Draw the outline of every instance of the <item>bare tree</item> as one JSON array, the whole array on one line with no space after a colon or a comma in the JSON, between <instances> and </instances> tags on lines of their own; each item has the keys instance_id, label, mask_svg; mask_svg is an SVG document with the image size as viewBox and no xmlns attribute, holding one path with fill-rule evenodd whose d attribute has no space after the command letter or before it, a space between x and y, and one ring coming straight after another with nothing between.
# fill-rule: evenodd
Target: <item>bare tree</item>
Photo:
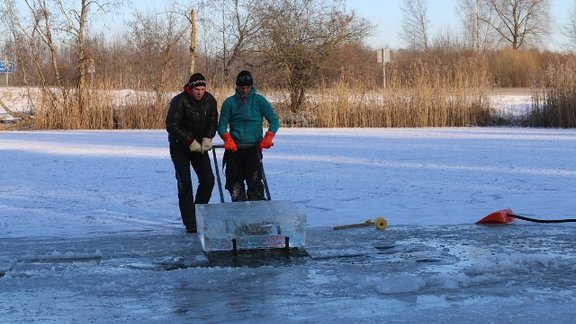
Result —
<instances>
[{"instance_id":1,"label":"bare tree","mask_svg":"<svg viewBox=\"0 0 576 324\"><path fill-rule=\"evenodd\" d=\"M182 15L189 24L189 30L190 34L189 39L189 67L188 71L190 75L196 72L197 66L196 67L197 55L197 36L198 32L197 21L197 11L192 5L186 4L175 4L176 9L168 11L169 14L174 15L173 19L177 15Z\"/></svg>"},{"instance_id":2,"label":"bare tree","mask_svg":"<svg viewBox=\"0 0 576 324\"><path fill-rule=\"evenodd\" d=\"M0 3L0 14L4 19L0 20L1 23L8 32L8 34L3 34L4 37L9 38L5 40L5 46L9 46L14 54L13 59L17 60L18 66L17 73L22 75L23 84L28 84L29 80L28 73L31 61L30 56L30 49L26 44L29 40L28 34L24 32L26 23L24 18L17 12L16 8L15 0L2 0Z\"/></svg>"},{"instance_id":3,"label":"bare tree","mask_svg":"<svg viewBox=\"0 0 576 324\"><path fill-rule=\"evenodd\" d=\"M443 28L438 32L434 36L431 43L431 49L445 51L454 51L462 48L462 44L459 40L457 35L453 33L453 31L447 28Z\"/></svg>"},{"instance_id":4,"label":"bare tree","mask_svg":"<svg viewBox=\"0 0 576 324\"><path fill-rule=\"evenodd\" d=\"M328 69L335 68L331 63L345 44L362 41L372 27L368 22L358 17L354 11L347 11L342 2L335 0L268 0L259 5L257 12L261 28L259 35L258 49L262 54L264 59L272 63L275 70L275 74L280 84L288 89L290 94L290 110L295 113L303 106L305 99L305 90L322 78Z\"/></svg>"},{"instance_id":5,"label":"bare tree","mask_svg":"<svg viewBox=\"0 0 576 324\"><path fill-rule=\"evenodd\" d=\"M221 73L223 80L227 78L232 68L241 57L250 53L249 47L253 42L258 26L253 14L255 3L250 0L224 0L216 1L196 0L193 7L189 1L172 6L171 13L184 15L190 26L190 73L197 69L196 58L200 53L205 58L203 70L216 70Z\"/></svg>"},{"instance_id":6,"label":"bare tree","mask_svg":"<svg viewBox=\"0 0 576 324\"><path fill-rule=\"evenodd\" d=\"M404 0L401 8L403 19L400 35L403 40L407 43L409 48L416 50L427 51L429 47L429 37L428 33L430 24L428 15L427 2L426 0Z\"/></svg>"},{"instance_id":7,"label":"bare tree","mask_svg":"<svg viewBox=\"0 0 576 324\"><path fill-rule=\"evenodd\" d=\"M81 4L79 10L72 9L68 10L61 6L61 13L66 20L66 25L69 33L73 35L78 58L77 68L76 68L78 77L77 80L78 96L77 98L80 115L86 104L85 99L85 95L87 88L87 77L89 58L86 57L86 34L89 6L92 5L99 5L98 3L86 0L81 0Z\"/></svg>"},{"instance_id":8,"label":"bare tree","mask_svg":"<svg viewBox=\"0 0 576 324\"><path fill-rule=\"evenodd\" d=\"M473 49L478 52L493 48L496 44L497 35L495 32L486 21L493 22L495 18L494 11L491 7L484 5L486 0L459 0L457 4L457 11L464 28L463 27L464 32L463 43L465 47Z\"/></svg>"},{"instance_id":9,"label":"bare tree","mask_svg":"<svg viewBox=\"0 0 576 324\"><path fill-rule=\"evenodd\" d=\"M190 61L189 74L193 74L196 70L196 41L197 37L196 14L194 9L190 9L190 19L189 17L190 24L190 41L189 39L190 45L189 44Z\"/></svg>"},{"instance_id":10,"label":"bare tree","mask_svg":"<svg viewBox=\"0 0 576 324\"><path fill-rule=\"evenodd\" d=\"M130 30L126 33L124 38L131 50L133 60L132 62L139 79L133 84L143 88L153 89L157 97L157 102L161 99L161 95L172 85L167 81L175 74L188 73L189 69L183 66L185 60L182 49L186 48L186 39L190 27L179 18L179 14L174 12L156 13L143 13L135 10L132 19L129 23Z\"/></svg>"},{"instance_id":11,"label":"bare tree","mask_svg":"<svg viewBox=\"0 0 576 324\"><path fill-rule=\"evenodd\" d=\"M222 0L210 2L207 6L211 12L205 20L209 20L211 34L218 35L219 39L207 40L207 42L212 44L213 57L217 59L218 63L218 69L221 73L223 82L226 82L232 70L240 64L239 61L249 56L255 52L254 46L259 26L255 13L258 2L250 0Z\"/></svg>"},{"instance_id":12,"label":"bare tree","mask_svg":"<svg viewBox=\"0 0 576 324\"><path fill-rule=\"evenodd\" d=\"M575 0L572 7L569 11L568 16L568 24L563 27L562 30L563 35L567 37L569 41L566 45L566 48L569 50L576 51L576 0Z\"/></svg>"},{"instance_id":13,"label":"bare tree","mask_svg":"<svg viewBox=\"0 0 576 324\"><path fill-rule=\"evenodd\" d=\"M482 17L482 21L486 23L498 33L503 40L510 44L513 50L517 50L527 43L536 43L542 38L549 35L551 30L550 25L550 4L549 0L485 0L485 6L495 14L495 19L491 20L486 17Z\"/></svg>"},{"instance_id":14,"label":"bare tree","mask_svg":"<svg viewBox=\"0 0 576 324\"><path fill-rule=\"evenodd\" d=\"M260 26L252 13L254 8L251 8L250 5L254 5L252 1L247 1L243 3L239 0L232 0L229 8L224 7L223 12L223 23L226 27L225 20L231 21L230 32L228 35L223 35L224 47L222 61L223 61L224 81L229 74L231 67L242 54L249 51L250 44L254 41ZM226 46L227 43L231 45L228 49Z\"/></svg>"},{"instance_id":15,"label":"bare tree","mask_svg":"<svg viewBox=\"0 0 576 324\"><path fill-rule=\"evenodd\" d=\"M42 87L43 96L49 99L44 101L46 111L60 113L60 118L57 123L47 127L68 128L86 126L89 121L82 117L87 103L85 96L87 88L86 78L89 59L86 55L87 45L86 39L89 17L96 18L97 13L104 13L122 1L114 0L109 1L83 0L79 2L70 2L59 0L24 0L20 6L15 6L15 2L10 0L3 0L2 12L7 16L6 22L10 25L9 29L18 54L19 67L24 69L24 83L29 80L35 84L39 83ZM23 10L22 14L18 13L18 9Z\"/></svg>"},{"instance_id":16,"label":"bare tree","mask_svg":"<svg viewBox=\"0 0 576 324\"><path fill-rule=\"evenodd\" d=\"M54 128L72 128L72 115L75 115L76 107L70 104L70 91L68 91L69 81L63 78L63 67L59 58L59 38L65 39L65 35L61 35L57 32L66 28L59 15L53 13L60 11L58 3L47 2L43 0L24 0L31 20L13 21L20 35L24 36L29 52L29 57L32 61L32 68L41 87L43 103L38 110L42 114L46 114L49 118L40 118L43 127ZM49 68L45 69L45 63ZM52 89L50 85L56 85ZM17 18L16 14L13 18Z\"/></svg>"}]
</instances>

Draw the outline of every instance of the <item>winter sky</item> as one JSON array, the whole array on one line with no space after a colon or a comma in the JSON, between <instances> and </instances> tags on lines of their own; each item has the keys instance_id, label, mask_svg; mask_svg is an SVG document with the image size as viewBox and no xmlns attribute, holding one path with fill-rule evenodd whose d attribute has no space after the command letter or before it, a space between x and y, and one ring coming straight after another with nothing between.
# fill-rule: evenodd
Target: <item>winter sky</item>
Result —
<instances>
[{"instance_id":1,"label":"winter sky","mask_svg":"<svg viewBox=\"0 0 576 324\"><path fill-rule=\"evenodd\" d=\"M404 0L356 0L354 1L346 1L347 7L356 11L360 17L366 18L376 27L374 33L367 41L367 45L374 48L381 48L388 47L394 49L406 46L399 36L402 24L402 8ZM432 35L445 32L446 30L453 31L458 30L461 24L458 16L457 7L459 0L428 0L427 3ZM576 6L576 2L572 0L551 0L551 15L553 23L552 36L545 47L555 51L562 47L562 43L567 41L560 31L561 27L568 23L568 12ZM170 6L172 2L164 0L158 1L149 1L138 1L138 9L144 11L160 11ZM131 9L125 12L131 13Z\"/></svg>"}]
</instances>

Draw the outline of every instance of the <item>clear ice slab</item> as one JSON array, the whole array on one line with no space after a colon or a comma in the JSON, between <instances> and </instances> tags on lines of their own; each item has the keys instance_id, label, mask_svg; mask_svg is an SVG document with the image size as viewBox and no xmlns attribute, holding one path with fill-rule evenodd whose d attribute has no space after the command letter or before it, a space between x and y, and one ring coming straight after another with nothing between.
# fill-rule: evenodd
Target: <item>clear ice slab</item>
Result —
<instances>
[{"instance_id":1,"label":"clear ice slab","mask_svg":"<svg viewBox=\"0 0 576 324\"><path fill-rule=\"evenodd\" d=\"M268 201L254 201L208 204L196 204L196 219L198 236L205 252L222 251L233 251L235 241L237 249L241 250L285 248L287 240L290 248L301 248L305 247L306 231L306 215L299 211L297 206L292 201Z\"/></svg>"}]
</instances>

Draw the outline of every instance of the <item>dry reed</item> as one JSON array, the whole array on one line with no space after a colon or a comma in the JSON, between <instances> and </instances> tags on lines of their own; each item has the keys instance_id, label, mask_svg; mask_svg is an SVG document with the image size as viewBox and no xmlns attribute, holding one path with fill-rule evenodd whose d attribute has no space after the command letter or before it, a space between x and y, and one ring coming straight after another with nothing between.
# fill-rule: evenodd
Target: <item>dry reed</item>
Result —
<instances>
[{"instance_id":1,"label":"dry reed","mask_svg":"<svg viewBox=\"0 0 576 324\"><path fill-rule=\"evenodd\" d=\"M533 103L532 108L526 120L527 126L538 127L573 128L576 127L576 60L571 60L557 67L550 68L543 74L541 91L533 97Z\"/></svg>"},{"instance_id":2,"label":"dry reed","mask_svg":"<svg viewBox=\"0 0 576 324\"><path fill-rule=\"evenodd\" d=\"M350 86L348 80L344 80L329 88L323 87L309 97L309 104L302 113L307 125L313 127L449 127L491 124L493 119L487 101L488 77L478 66L477 60L468 59L455 62L453 66L445 66L419 62L414 63L408 82L407 76L399 73L393 74L386 89L378 92L369 89L360 84ZM290 116L289 120L294 120L294 116Z\"/></svg>"},{"instance_id":3,"label":"dry reed","mask_svg":"<svg viewBox=\"0 0 576 324\"><path fill-rule=\"evenodd\" d=\"M273 102L284 126L297 127L449 127L494 125L496 121L501 122L488 104L488 95L491 82L485 57L471 56L458 56L442 60L432 57L414 60L407 68L389 70L386 89L376 90L373 84L364 84L356 79L343 78L329 86L322 86L309 90L305 107L295 113L289 111L289 94L276 91L268 91L263 94ZM128 99L119 97L116 90L103 90L111 84L100 84L82 94L83 105L75 88L43 88L30 100L32 116L22 121L22 126L35 129L163 129L165 117L171 97L182 89L176 89L170 93L157 93L131 90L132 96ZM568 60L562 65L546 70L538 87L544 91L533 97L534 106L524 124L539 127L576 127L576 60ZM208 89L217 99L219 104L234 91L233 86L219 87L209 85Z\"/></svg>"}]
</instances>

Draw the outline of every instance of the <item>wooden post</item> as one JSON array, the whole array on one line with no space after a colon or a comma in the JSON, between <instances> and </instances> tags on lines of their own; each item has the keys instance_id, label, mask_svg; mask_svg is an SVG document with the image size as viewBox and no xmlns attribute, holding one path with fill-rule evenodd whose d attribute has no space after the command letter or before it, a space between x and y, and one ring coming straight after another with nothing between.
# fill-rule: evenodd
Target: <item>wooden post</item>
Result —
<instances>
[{"instance_id":1,"label":"wooden post","mask_svg":"<svg viewBox=\"0 0 576 324\"><path fill-rule=\"evenodd\" d=\"M191 9L190 18L191 29L190 42L190 49L189 47L190 55L190 75L194 73L195 73L196 53L196 28L195 17L195 13L194 9Z\"/></svg>"}]
</instances>

